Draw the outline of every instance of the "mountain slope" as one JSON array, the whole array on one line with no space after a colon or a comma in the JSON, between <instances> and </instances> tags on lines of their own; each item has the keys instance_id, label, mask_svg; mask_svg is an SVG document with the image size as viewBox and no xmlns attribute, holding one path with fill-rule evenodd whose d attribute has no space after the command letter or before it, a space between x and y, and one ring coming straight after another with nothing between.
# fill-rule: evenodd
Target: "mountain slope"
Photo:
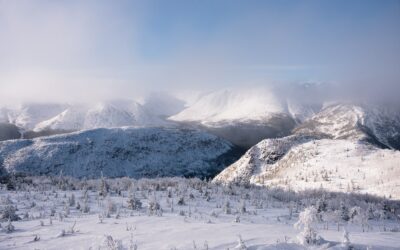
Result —
<instances>
[{"instance_id":1,"label":"mountain slope","mask_svg":"<svg viewBox=\"0 0 400 250\"><path fill-rule=\"evenodd\" d=\"M336 103L325 107L318 113L300 125L294 130L294 134L311 134L320 137L324 137L332 139L340 139L363 140L375 144L380 147L385 147L389 148L400 149L400 110L395 108L390 108L377 105L356 104L348 103Z\"/></svg>"},{"instance_id":2,"label":"mountain slope","mask_svg":"<svg viewBox=\"0 0 400 250\"><path fill-rule=\"evenodd\" d=\"M8 123L1 123L0 121L0 141L6 140L17 139L21 138L21 134L19 130L19 128L12 124Z\"/></svg>"},{"instance_id":3,"label":"mountain slope","mask_svg":"<svg viewBox=\"0 0 400 250\"><path fill-rule=\"evenodd\" d=\"M356 141L323 139L309 141L305 143L295 144L277 161L272 160L274 156L271 151L265 150L265 145L273 143L269 140L249 151L238 161L226 169L215 178L214 182L227 183L243 183L259 185L274 186L298 191L308 189L324 188L331 191L348 192L357 192L390 196L400 199L400 183L398 179L400 175L400 151L380 149L368 144Z\"/></svg>"},{"instance_id":4,"label":"mountain slope","mask_svg":"<svg viewBox=\"0 0 400 250\"><path fill-rule=\"evenodd\" d=\"M271 114L285 112L285 108L275 96L270 91L256 89L252 90L224 90L211 93L203 97L193 105L176 115L169 118L176 121L198 121L205 125L213 125L222 122L250 120L258 120L266 117Z\"/></svg>"},{"instance_id":5,"label":"mountain slope","mask_svg":"<svg viewBox=\"0 0 400 250\"><path fill-rule=\"evenodd\" d=\"M30 130L34 128L37 124L41 122L51 118L63 111L68 105L61 104L33 103L28 104L24 104L17 108L8 110L8 122L13 124L26 130Z\"/></svg>"},{"instance_id":6,"label":"mountain slope","mask_svg":"<svg viewBox=\"0 0 400 250\"><path fill-rule=\"evenodd\" d=\"M113 101L109 102L105 102L99 103L93 106L79 105L71 106L56 116L48 120L42 122L37 125L34 130L36 131L49 130L61 130L74 131L86 129L119 127L128 126L159 126L168 125L163 120L150 113L141 105L133 101Z\"/></svg>"},{"instance_id":7,"label":"mountain slope","mask_svg":"<svg viewBox=\"0 0 400 250\"><path fill-rule=\"evenodd\" d=\"M214 180L223 183L257 184L272 186L288 187L298 190L305 188L318 188L322 185L323 187L333 191L343 191L349 182L353 190L356 186L360 192L370 192L381 195L389 193L395 197L400 198L400 183L398 179L400 175L400 151L384 149L399 149L399 142L400 124L399 113L394 109L384 108L380 106L364 105L358 105L346 103L327 105L319 112L296 128L291 136L275 139L266 139L249 149L241 158L218 175ZM318 179L323 175L323 180Z\"/></svg>"},{"instance_id":8,"label":"mountain slope","mask_svg":"<svg viewBox=\"0 0 400 250\"><path fill-rule=\"evenodd\" d=\"M281 137L289 134L295 125L295 121L288 112L285 102L283 102L271 91L267 89L235 89L214 92L201 97L198 101L178 114L168 118L173 121L195 125L224 138L242 147L250 147L265 138Z\"/></svg>"},{"instance_id":9,"label":"mountain slope","mask_svg":"<svg viewBox=\"0 0 400 250\"><path fill-rule=\"evenodd\" d=\"M235 148L228 142L210 134L193 130L186 130L154 128L120 128L118 129L97 129L63 135L24 140L0 142L0 162L3 169L8 172L16 172L37 175L58 175L61 171L66 175L77 177L99 177L102 173L108 177L127 176L138 178L143 177L172 176L186 176L209 177L214 175L237 159Z\"/></svg>"}]
</instances>

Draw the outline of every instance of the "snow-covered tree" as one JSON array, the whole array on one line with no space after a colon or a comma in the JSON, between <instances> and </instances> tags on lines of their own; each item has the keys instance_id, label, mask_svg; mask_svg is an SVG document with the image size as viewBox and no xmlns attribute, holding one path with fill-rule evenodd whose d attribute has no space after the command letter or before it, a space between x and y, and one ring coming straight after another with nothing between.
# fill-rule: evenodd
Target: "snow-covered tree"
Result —
<instances>
[{"instance_id":1,"label":"snow-covered tree","mask_svg":"<svg viewBox=\"0 0 400 250\"><path fill-rule=\"evenodd\" d=\"M231 209L229 200L225 200L223 208L223 211L227 214L231 214Z\"/></svg>"},{"instance_id":2,"label":"snow-covered tree","mask_svg":"<svg viewBox=\"0 0 400 250\"><path fill-rule=\"evenodd\" d=\"M142 207L142 201L141 203L140 199L136 198L135 194L132 192L130 192L129 195L127 202L128 204L128 208L132 210L140 210Z\"/></svg>"},{"instance_id":3,"label":"snow-covered tree","mask_svg":"<svg viewBox=\"0 0 400 250\"><path fill-rule=\"evenodd\" d=\"M353 248L350 241L349 233L346 228L344 228L342 242L341 244L342 246L345 250L349 250L353 249Z\"/></svg>"},{"instance_id":4,"label":"snow-covered tree","mask_svg":"<svg viewBox=\"0 0 400 250\"><path fill-rule=\"evenodd\" d=\"M16 213L16 209L17 210L15 206L11 205L8 205L4 206L0 213L0 219L8 220L12 221L16 221L21 219L20 218Z\"/></svg>"},{"instance_id":5,"label":"snow-covered tree","mask_svg":"<svg viewBox=\"0 0 400 250\"><path fill-rule=\"evenodd\" d=\"M322 243L323 239L318 235L314 225L314 222L318 221L318 214L317 209L313 206L311 206L302 211L299 216L299 220L295 223L295 227L298 229L302 229L302 230L298 236L299 243L305 245L317 245L321 243Z\"/></svg>"},{"instance_id":6,"label":"snow-covered tree","mask_svg":"<svg viewBox=\"0 0 400 250\"><path fill-rule=\"evenodd\" d=\"M11 233L15 231L15 228L10 219L9 219L6 226L4 228L6 233Z\"/></svg>"},{"instance_id":7,"label":"snow-covered tree","mask_svg":"<svg viewBox=\"0 0 400 250\"><path fill-rule=\"evenodd\" d=\"M246 250L248 249L245 244L240 235L238 237L238 245L233 249L242 250Z\"/></svg>"},{"instance_id":8,"label":"snow-covered tree","mask_svg":"<svg viewBox=\"0 0 400 250\"><path fill-rule=\"evenodd\" d=\"M339 209L340 213L341 219L345 221L349 221L350 217L349 214L349 210L347 206L345 205L343 201L342 202L341 200Z\"/></svg>"},{"instance_id":9,"label":"snow-covered tree","mask_svg":"<svg viewBox=\"0 0 400 250\"><path fill-rule=\"evenodd\" d=\"M109 187L104 177L102 172L101 171L101 176L99 190L99 195L103 197L107 196L109 188Z\"/></svg>"}]
</instances>

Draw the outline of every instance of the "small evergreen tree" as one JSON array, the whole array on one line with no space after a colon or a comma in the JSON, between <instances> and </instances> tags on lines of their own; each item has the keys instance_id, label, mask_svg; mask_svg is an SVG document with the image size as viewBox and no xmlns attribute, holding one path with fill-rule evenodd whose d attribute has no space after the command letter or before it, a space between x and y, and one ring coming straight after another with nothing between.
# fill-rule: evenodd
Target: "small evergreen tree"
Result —
<instances>
[{"instance_id":1,"label":"small evergreen tree","mask_svg":"<svg viewBox=\"0 0 400 250\"><path fill-rule=\"evenodd\" d=\"M140 210L142 207L142 203L139 199L135 197L134 193L130 193L129 196L128 201L127 199L128 207L129 209L134 210Z\"/></svg>"},{"instance_id":2,"label":"small evergreen tree","mask_svg":"<svg viewBox=\"0 0 400 250\"><path fill-rule=\"evenodd\" d=\"M312 206L305 209L305 210L300 213L298 222L295 223L295 227L302 230L298 236L298 239L301 245L317 245L321 243L322 243L323 239L317 233L317 232L314 227L313 223L317 221L318 221L318 213L316 208Z\"/></svg>"},{"instance_id":3,"label":"small evergreen tree","mask_svg":"<svg viewBox=\"0 0 400 250\"><path fill-rule=\"evenodd\" d=\"M341 219L345 221L349 221L350 217L349 216L349 210L347 206L346 207L344 203L343 202L342 200L340 203L340 207L339 207Z\"/></svg>"}]
</instances>

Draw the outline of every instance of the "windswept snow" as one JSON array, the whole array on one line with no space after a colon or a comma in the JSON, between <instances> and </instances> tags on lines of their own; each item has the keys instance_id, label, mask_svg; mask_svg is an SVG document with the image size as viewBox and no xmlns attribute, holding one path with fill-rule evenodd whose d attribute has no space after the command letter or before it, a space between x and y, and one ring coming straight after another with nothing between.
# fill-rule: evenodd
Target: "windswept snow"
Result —
<instances>
[{"instance_id":1,"label":"windswept snow","mask_svg":"<svg viewBox=\"0 0 400 250\"><path fill-rule=\"evenodd\" d=\"M270 90L264 89L232 89L230 90L224 90L213 92L200 98L197 102L192 105L178 114L168 118L175 121L188 122L200 122L204 125L208 125L217 124L223 122L255 120L262 120L273 114L285 113L285 106Z\"/></svg>"}]
</instances>

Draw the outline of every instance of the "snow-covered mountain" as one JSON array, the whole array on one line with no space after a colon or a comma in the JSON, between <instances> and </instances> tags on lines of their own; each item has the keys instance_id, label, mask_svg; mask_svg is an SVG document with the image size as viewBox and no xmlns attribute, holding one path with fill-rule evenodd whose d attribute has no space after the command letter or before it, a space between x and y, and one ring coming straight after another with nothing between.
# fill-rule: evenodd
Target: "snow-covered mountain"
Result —
<instances>
[{"instance_id":1,"label":"snow-covered mountain","mask_svg":"<svg viewBox=\"0 0 400 250\"><path fill-rule=\"evenodd\" d=\"M400 184L399 180L400 172L399 164L400 160L400 151L381 149L363 142L347 140L332 140L328 139L318 140L312 140L304 143L300 140L293 144L288 141L278 139L276 140L266 140L253 147L238 161L226 169L215 178L214 182L229 183L242 183L271 186L276 186L297 191L308 189L316 189L323 188L331 191L368 193L400 199Z\"/></svg>"},{"instance_id":2,"label":"snow-covered mountain","mask_svg":"<svg viewBox=\"0 0 400 250\"><path fill-rule=\"evenodd\" d=\"M272 114L283 113L285 112L285 107L273 93L265 89L260 89L240 90L237 89L233 90L224 90L211 93L203 97L194 104L178 114L169 118L172 120L190 122L201 122L202 124L211 126L226 122L254 120L261 120L267 118Z\"/></svg>"},{"instance_id":3,"label":"snow-covered mountain","mask_svg":"<svg viewBox=\"0 0 400 250\"><path fill-rule=\"evenodd\" d=\"M228 142L213 135L195 130L185 130L162 128L117 128L113 129L98 129L55 136L38 138L30 140L17 140L0 142L0 164L2 171L24 173L34 175L58 175L61 171L66 175L77 177L99 177L102 173L108 177L127 176L138 178L143 177L172 176L187 176L208 177L213 176L238 158L235 147Z\"/></svg>"},{"instance_id":4,"label":"snow-covered mountain","mask_svg":"<svg viewBox=\"0 0 400 250\"><path fill-rule=\"evenodd\" d=\"M102 102L93 106L85 105L76 105L68 107L66 110L48 120L42 122L36 125L34 131L40 131L48 129L55 130L61 130L74 131L86 129L103 128L108 128L128 126L166 126L168 123L147 111L143 106L133 101L112 101L108 102Z\"/></svg>"},{"instance_id":5,"label":"snow-covered mountain","mask_svg":"<svg viewBox=\"0 0 400 250\"><path fill-rule=\"evenodd\" d=\"M281 137L289 134L296 124L294 119L288 111L286 102L277 97L271 90L264 88L255 88L253 89L236 89L217 91L203 96L195 103L176 115L169 117L170 120L178 122L193 124L197 125L209 131L229 140L235 144L240 146L249 147L253 145L264 138Z\"/></svg>"},{"instance_id":6,"label":"snow-covered mountain","mask_svg":"<svg viewBox=\"0 0 400 250\"><path fill-rule=\"evenodd\" d=\"M333 191L345 191L348 183L352 189L376 194L400 197L400 183L398 179L400 175L400 169L398 165L400 161L400 152L388 149L399 149L399 141L400 125L399 112L395 109L372 105L358 105L345 103L328 104L319 112L298 126L290 136L274 139L267 139L262 141L248 150L243 157L226 169L215 178L215 182L253 184L287 187L297 190L308 188L318 188L322 185L323 187Z\"/></svg>"},{"instance_id":7,"label":"snow-covered mountain","mask_svg":"<svg viewBox=\"0 0 400 250\"><path fill-rule=\"evenodd\" d=\"M14 124L17 126L26 130L31 130L39 123L46 120L51 118L63 111L68 105L63 104L47 103L29 103L27 104L23 104L16 108L10 109L3 109L3 115L0 116L7 117L7 121L6 122Z\"/></svg>"},{"instance_id":8,"label":"snow-covered mountain","mask_svg":"<svg viewBox=\"0 0 400 250\"><path fill-rule=\"evenodd\" d=\"M374 105L343 103L335 103L327 105L319 112L311 118L304 122L294 130L294 134L309 134L319 137L324 137L332 139L340 139L363 140L373 143L381 147L400 149L400 109L378 105Z\"/></svg>"}]
</instances>

